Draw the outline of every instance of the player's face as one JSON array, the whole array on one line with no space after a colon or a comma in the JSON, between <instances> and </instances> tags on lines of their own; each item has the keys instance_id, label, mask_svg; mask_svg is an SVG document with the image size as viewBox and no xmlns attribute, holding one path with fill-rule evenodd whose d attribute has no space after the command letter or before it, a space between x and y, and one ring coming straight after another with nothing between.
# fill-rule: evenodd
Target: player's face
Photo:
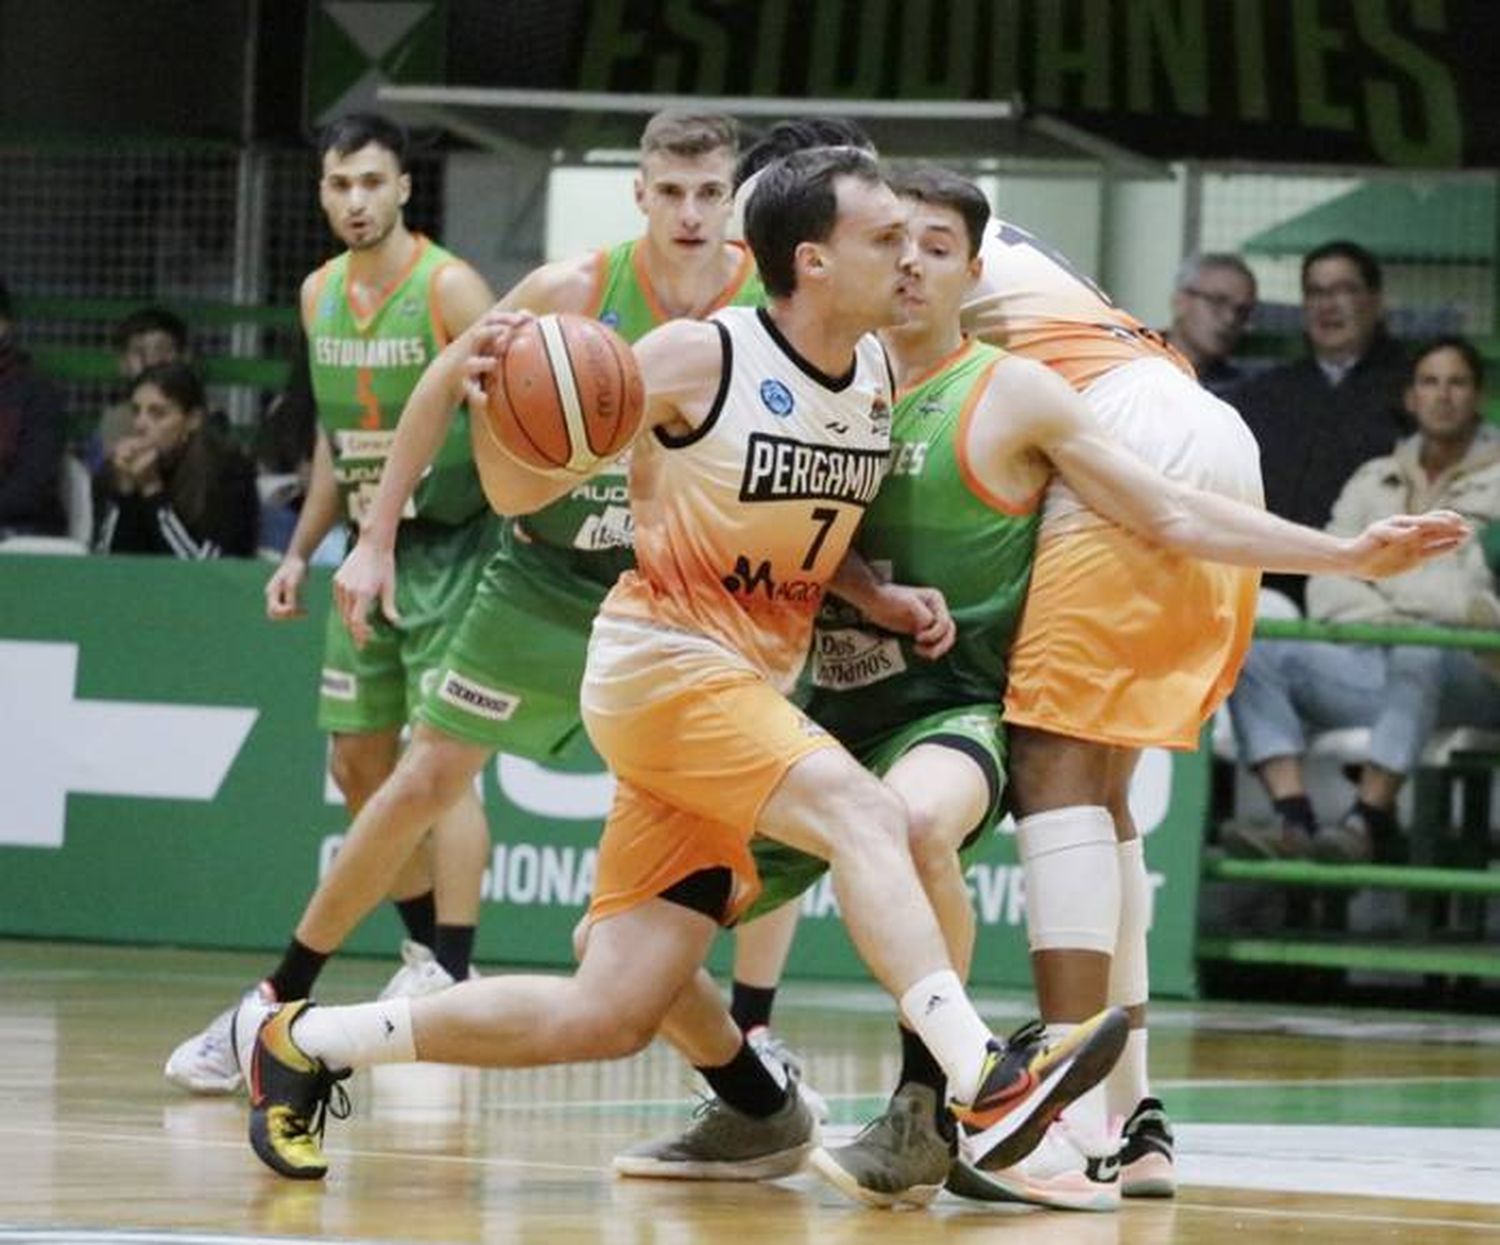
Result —
<instances>
[{"instance_id":1,"label":"player's face","mask_svg":"<svg viewBox=\"0 0 1500 1245\"><path fill-rule=\"evenodd\" d=\"M684 260L715 255L724 242L733 205L732 190L733 156L723 148L695 156L681 156L666 152L653 152L645 157L635 184L636 203L647 219L647 235L659 254Z\"/></svg>"},{"instance_id":2,"label":"player's face","mask_svg":"<svg viewBox=\"0 0 1500 1245\"><path fill-rule=\"evenodd\" d=\"M324 156L320 192L320 202L333 231L343 244L353 251L367 250L382 243L401 220L401 211L410 195L410 177L399 170L395 156L387 148L371 143L345 156L331 150Z\"/></svg>"},{"instance_id":3,"label":"player's face","mask_svg":"<svg viewBox=\"0 0 1500 1245\"><path fill-rule=\"evenodd\" d=\"M1318 356L1342 359L1362 356L1373 342L1383 310L1382 294L1368 287L1356 263L1342 256L1332 256L1315 262L1308 270L1303 288L1305 328Z\"/></svg>"},{"instance_id":4,"label":"player's face","mask_svg":"<svg viewBox=\"0 0 1500 1245\"><path fill-rule=\"evenodd\" d=\"M907 225L908 208L884 182L872 183L853 177L840 177L836 183L838 215L829 237L822 243L806 243L806 261L818 265L829 282L834 312L864 323L869 330L902 324L908 316L904 300L914 270L915 248Z\"/></svg>"},{"instance_id":5,"label":"player's face","mask_svg":"<svg viewBox=\"0 0 1500 1245\"><path fill-rule=\"evenodd\" d=\"M132 428L134 435L165 459L171 459L177 453L197 429L201 421L201 414L196 411L186 411L153 383L145 383L136 387L132 394L133 423Z\"/></svg>"},{"instance_id":6,"label":"player's face","mask_svg":"<svg viewBox=\"0 0 1500 1245\"><path fill-rule=\"evenodd\" d=\"M134 334L128 338L119 360L119 370L128 380L137 376L149 366L179 361L180 355L176 339L166 331L153 329Z\"/></svg>"},{"instance_id":7,"label":"player's face","mask_svg":"<svg viewBox=\"0 0 1500 1245\"><path fill-rule=\"evenodd\" d=\"M1418 362L1412 380L1405 393L1405 408L1415 419L1424 438L1439 442L1462 441L1469 436L1479 421L1480 392L1476 379L1463 355L1456 350L1445 348L1432 351Z\"/></svg>"},{"instance_id":8,"label":"player's face","mask_svg":"<svg viewBox=\"0 0 1500 1245\"><path fill-rule=\"evenodd\" d=\"M924 330L957 321L963 301L980 273L980 260L970 257L967 228L961 213L950 207L909 199L904 201L910 210L908 228L915 248L911 274L902 298L907 317L903 328Z\"/></svg>"},{"instance_id":9,"label":"player's face","mask_svg":"<svg viewBox=\"0 0 1500 1245\"><path fill-rule=\"evenodd\" d=\"M1221 267L1208 267L1201 270L1187 287L1176 291L1173 297L1174 332L1194 355L1206 359L1223 359L1232 355L1256 307L1256 289L1252 281L1236 269Z\"/></svg>"}]
</instances>

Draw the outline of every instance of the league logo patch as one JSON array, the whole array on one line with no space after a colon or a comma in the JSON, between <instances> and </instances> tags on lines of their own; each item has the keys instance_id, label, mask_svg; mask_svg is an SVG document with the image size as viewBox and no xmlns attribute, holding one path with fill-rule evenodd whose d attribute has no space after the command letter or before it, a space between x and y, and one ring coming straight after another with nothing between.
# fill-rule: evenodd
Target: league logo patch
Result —
<instances>
[{"instance_id":1,"label":"league logo patch","mask_svg":"<svg viewBox=\"0 0 1500 1245\"><path fill-rule=\"evenodd\" d=\"M608 310L601 313L598 318L599 322L612 329L617 329L620 322L620 316L618 312L613 310Z\"/></svg>"},{"instance_id":2,"label":"league logo patch","mask_svg":"<svg viewBox=\"0 0 1500 1245\"><path fill-rule=\"evenodd\" d=\"M792 393L784 383L774 378L769 378L762 381L759 388L759 395L764 406L775 416L785 418L793 412L794 400Z\"/></svg>"}]
</instances>

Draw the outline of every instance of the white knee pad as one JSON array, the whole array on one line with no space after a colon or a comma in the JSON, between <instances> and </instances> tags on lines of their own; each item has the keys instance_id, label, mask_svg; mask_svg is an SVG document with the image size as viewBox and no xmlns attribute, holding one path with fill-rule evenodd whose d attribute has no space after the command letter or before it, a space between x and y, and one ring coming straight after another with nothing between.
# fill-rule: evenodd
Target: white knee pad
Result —
<instances>
[{"instance_id":1,"label":"white knee pad","mask_svg":"<svg viewBox=\"0 0 1500 1245\"><path fill-rule=\"evenodd\" d=\"M1119 862L1113 821L1107 809L1099 806L1073 806L1028 816L1018 822L1016 835L1023 872L1029 945L1032 951L1081 950L1113 955L1116 946L1120 915L1120 887Z\"/></svg>"},{"instance_id":2,"label":"white knee pad","mask_svg":"<svg viewBox=\"0 0 1500 1245\"><path fill-rule=\"evenodd\" d=\"M1147 936L1151 926L1154 896L1144 861L1142 839L1134 838L1118 845L1121 902L1118 939L1114 951L1108 987L1108 1003L1113 1006L1134 1006L1146 1003L1149 993Z\"/></svg>"}]
</instances>

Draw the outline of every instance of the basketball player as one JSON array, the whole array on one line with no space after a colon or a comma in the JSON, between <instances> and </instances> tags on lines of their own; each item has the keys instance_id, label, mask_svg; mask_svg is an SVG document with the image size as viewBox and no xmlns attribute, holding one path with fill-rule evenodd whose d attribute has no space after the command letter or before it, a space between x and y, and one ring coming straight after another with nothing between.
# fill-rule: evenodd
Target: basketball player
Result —
<instances>
[{"instance_id":1,"label":"basketball player","mask_svg":"<svg viewBox=\"0 0 1500 1245\"><path fill-rule=\"evenodd\" d=\"M322 135L320 199L331 229L347 249L305 279L300 298L320 427L310 489L286 555L266 586L267 616L277 621L297 617L309 556L336 522L359 523L382 471L402 405L427 363L486 310L493 296L477 272L404 224L403 208L411 192L404 131L382 117L356 113L333 123ZM318 721L332 736L330 769L356 822L396 764L402 727L421 714L424 695L499 532L474 470L465 421L460 421L442 446L433 470L402 516L397 554L404 569L399 621L382 622L371 640L357 647L336 614L327 621ZM430 865L426 853L409 853L372 902L393 893L411 936L403 955L438 959L449 974L467 976L490 840L482 808L471 792L421 821L414 843L433 830ZM200 1093L233 1093L242 1080L227 1036L232 1008L175 1049L164 1070L169 1080ZM330 948L302 926L268 983L286 996L307 994ZM404 969L392 983L399 990L411 977Z\"/></svg>"},{"instance_id":2,"label":"basketball player","mask_svg":"<svg viewBox=\"0 0 1500 1245\"><path fill-rule=\"evenodd\" d=\"M474 779L497 749L544 762L587 748L577 707L589 627L610 584L632 563L630 519L623 468L614 467L505 530L455 628L407 747L392 775L363 807L331 868L307 906L286 956L293 969L310 964L314 977L281 966L261 991L275 998L305 997L318 969L364 918L420 845L426 825L473 800ZM543 267L522 280L498 307L596 316L632 340L677 315L705 315L729 303L758 304L763 294L747 246L725 242L737 139L732 118L662 112L645 126L636 198L648 224L642 239ZM405 615L404 515L429 486L434 456L440 468L457 435L467 444L467 416L453 417L462 400L461 383L434 404L404 416L377 489L364 489L360 540L336 579L335 596L355 645L374 645ZM240 1074L231 1044L220 1041L201 1059L230 1090ZM442 965L428 960L414 963L415 990L426 993L454 982ZM482 858L471 871L476 894L485 865ZM369 604L378 597L384 614L372 617ZM417 461L407 447L418 440Z\"/></svg>"},{"instance_id":3,"label":"basketball player","mask_svg":"<svg viewBox=\"0 0 1500 1245\"><path fill-rule=\"evenodd\" d=\"M812 643L810 713L901 797L910 812L912 854L957 968L968 970L975 926L962 859L995 823L1005 779L1005 744L997 693L1005 680L1005 660L1022 613L1046 487L1054 471L1102 514L1183 559L1212 558L1249 564L1309 560L1373 575L1404 569L1417 554L1448 548L1451 515L1433 526L1430 543L1408 544L1405 526L1372 529L1358 542L1342 542L1263 514L1253 443L1230 439L1220 460L1217 492L1201 492L1161 477L1103 436L1087 406L1052 371L964 335L959 311L982 271L978 252L990 211L980 189L946 170L924 169L896 177L894 187L910 207L917 257L907 293L908 320L882 333L895 367L899 398L893 414L891 470L856 537L860 555L900 582L919 582L941 590L958 623L956 645L935 663L919 660L908 641L873 627L855 611L830 602L821 613ZM873 1206L920 1205L931 1199L949 1176L952 1139L942 1072L909 1028L902 1026L902 1076L886 1113L850 1145L813 1154L814 1165L844 1191ZM780 844L756 842L755 856L765 887L753 911L793 900L823 873L823 862ZM1101 1163L1089 1181L996 1176L1020 1197L1068 1207L1100 1209L1119 1204L1119 1186ZM1069 909L1054 915L1063 929L1091 926L1095 894L1080 886Z\"/></svg>"},{"instance_id":4,"label":"basketball player","mask_svg":"<svg viewBox=\"0 0 1500 1245\"><path fill-rule=\"evenodd\" d=\"M877 488L888 446L891 375L872 329L898 320L911 260L903 209L865 154L811 152L768 170L747 209L747 233L771 302L770 310L725 309L708 322L675 321L647 335L636 347L650 401L630 470L638 569L622 576L596 619L582 694L586 727L620 782L600 848L595 893L578 937L581 964L574 978L491 977L420 998L320 1010L301 1000L269 1010L248 999L236 1019L243 1033L264 1014L249 1060L252 1087L251 1144L265 1163L288 1177L319 1178L327 1169L314 1127L337 1079L351 1066L418 1059L508 1067L621 1056L645 1046L673 1004L703 1006L702 1043L686 1052L717 1093L726 1156L760 1154L766 1176L795 1167L816 1137L816 1124L793 1084L781 1084L749 1049L716 992L686 996L719 925L739 917L759 888L747 841L761 833L828 859L854 941L941 1065L979 1162L1009 1163L1037 1142L1051 1113L1104 1075L1124 1037L1121 1013L1105 1013L1050 1050L1032 1037L1008 1049L990 1035L960 986L910 861L901 802L784 698L803 662L817 604L836 576L859 515ZM952 642L951 621L937 593L894 585L851 582L841 588L876 622L938 655ZM536 511L572 486L511 463L495 468L515 513ZM499 351L522 317L499 316L492 348ZM422 384L444 384L436 368Z\"/></svg>"}]
</instances>

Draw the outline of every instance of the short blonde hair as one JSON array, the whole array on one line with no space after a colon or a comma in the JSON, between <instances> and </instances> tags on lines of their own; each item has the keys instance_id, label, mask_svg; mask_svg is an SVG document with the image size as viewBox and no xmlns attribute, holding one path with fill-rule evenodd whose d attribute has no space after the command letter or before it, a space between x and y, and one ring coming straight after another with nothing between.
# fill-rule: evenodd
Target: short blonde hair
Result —
<instances>
[{"instance_id":1,"label":"short blonde hair","mask_svg":"<svg viewBox=\"0 0 1500 1245\"><path fill-rule=\"evenodd\" d=\"M647 123L641 137L640 148L642 158L660 152L685 157L692 157L723 149L733 158L738 149L738 123L728 115L664 111L654 114Z\"/></svg>"}]
</instances>

